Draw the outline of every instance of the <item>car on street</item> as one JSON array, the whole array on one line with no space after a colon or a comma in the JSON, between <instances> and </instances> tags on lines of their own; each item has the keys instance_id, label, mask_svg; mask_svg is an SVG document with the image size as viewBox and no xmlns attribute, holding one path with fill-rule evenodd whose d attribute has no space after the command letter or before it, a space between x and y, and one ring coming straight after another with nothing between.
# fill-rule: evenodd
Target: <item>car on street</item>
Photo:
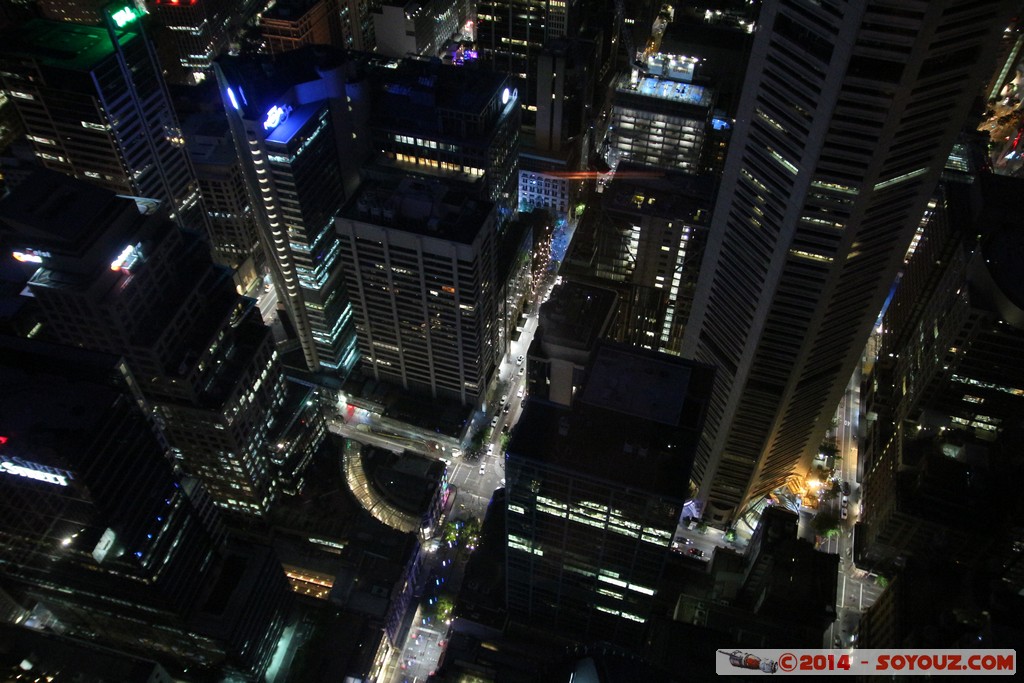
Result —
<instances>
[{"instance_id":1,"label":"car on street","mask_svg":"<svg viewBox=\"0 0 1024 683\"><path fill-rule=\"evenodd\" d=\"M487 453L488 456L493 455L494 449L494 445L495 444L492 443L488 444Z\"/></svg>"},{"instance_id":2,"label":"car on street","mask_svg":"<svg viewBox=\"0 0 1024 683\"><path fill-rule=\"evenodd\" d=\"M704 557L704 551L700 549L696 548L689 548L686 553L691 556L699 559Z\"/></svg>"},{"instance_id":3,"label":"car on street","mask_svg":"<svg viewBox=\"0 0 1024 683\"><path fill-rule=\"evenodd\" d=\"M511 408L511 404L507 403L506 403L503 408L502 410L503 414L508 414Z\"/></svg>"},{"instance_id":4,"label":"car on street","mask_svg":"<svg viewBox=\"0 0 1024 683\"><path fill-rule=\"evenodd\" d=\"M525 359L523 355L519 355L516 360L516 364L521 366Z\"/></svg>"},{"instance_id":5,"label":"car on street","mask_svg":"<svg viewBox=\"0 0 1024 683\"><path fill-rule=\"evenodd\" d=\"M525 393L525 388L523 387L519 387L516 394L517 398L523 398L523 397Z\"/></svg>"},{"instance_id":6,"label":"car on street","mask_svg":"<svg viewBox=\"0 0 1024 683\"><path fill-rule=\"evenodd\" d=\"M851 487L850 489L850 484L847 480L842 483L842 492L844 496L846 496L850 495Z\"/></svg>"},{"instance_id":7,"label":"car on street","mask_svg":"<svg viewBox=\"0 0 1024 683\"><path fill-rule=\"evenodd\" d=\"M481 464L479 468L479 473L480 475L484 475L486 467L485 464Z\"/></svg>"},{"instance_id":8,"label":"car on street","mask_svg":"<svg viewBox=\"0 0 1024 683\"><path fill-rule=\"evenodd\" d=\"M491 421L490 425L492 428L496 427L499 420L498 416L494 416Z\"/></svg>"},{"instance_id":9,"label":"car on street","mask_svg":"<svg viewBox=\"0 0 1024 683\"><path fill-rule=\"evenodd\" d=\"M518 371L518 376L523 376L525 372L525 368L524 367L520 367Z\"/></svg>"},{"instance_id":10,"label":"car on street","mask_svg":"<svg viewBox=\"0 0 1024 683\"><path fill-rule=\"evenodd\" d=\"M842 520L846 520L848 517L848 498L844 495L841 502L840 517Z\"/></svg>"},{"instance_id":11,"label":"car on street","mask_svg":"<svg viewBox=\"0 0 1024 683\"><path fill-rule=\"evenodd\" d=\"M502 404L500 405L504 405L506 404L508 400L508 396L506 395L502 395L500 403Z\"/></svg>"}]
</instances>

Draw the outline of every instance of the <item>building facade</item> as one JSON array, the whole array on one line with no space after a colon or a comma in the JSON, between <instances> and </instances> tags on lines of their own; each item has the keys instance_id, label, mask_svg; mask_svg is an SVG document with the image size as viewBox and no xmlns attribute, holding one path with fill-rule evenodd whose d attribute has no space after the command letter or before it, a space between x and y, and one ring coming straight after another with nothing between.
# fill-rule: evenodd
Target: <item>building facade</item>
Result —
<instances>
[{"instance_id":1,"label":"building facade","mask_svg":"<svg viewBox=\"0 0 1024 683\"><path fill-rule=\"evenodd\" d=\"M469 3L464 0L429 0L425 2L402 0L386 0L373 9L374 31L378 53L398 58L414 55L429 57L440 57L451 40L459 37L462 28L469 17Z\"/></svg>"},{"instance_id":2,"label":"building facade","mask_svg":"<svg viewBox=\"0 0 1024 683\"><path fill-rule=\"evenodd\" d=\"M989 72L1002 33L1013 12L1012 2L903 2L898 10L886 2L823 2L813 6L779 0L763 7L691 316L682 352L719 368L706 436L694 469L703 515L712 523L723 524L739 515L745 504L806 473L882 305L980 83Z\"/></svg>"}]
</instances>

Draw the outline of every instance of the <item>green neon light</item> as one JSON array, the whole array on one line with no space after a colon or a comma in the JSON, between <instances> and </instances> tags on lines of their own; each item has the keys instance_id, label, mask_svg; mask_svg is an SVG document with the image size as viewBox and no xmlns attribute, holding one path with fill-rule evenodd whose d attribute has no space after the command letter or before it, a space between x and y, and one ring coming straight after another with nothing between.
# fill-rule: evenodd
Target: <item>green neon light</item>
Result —
<instances>
[{"instance_id":1,"label":"green neon light","mask_svg":"<svg viewBox=\"0 0 1024 683\"><path fill-rule=\"evenodd\" d=\"M138 20L140 13L129 7L125 7L111 14L111 17L117 27L122 28L128 24Z\"/></svg>"}]
</instances>

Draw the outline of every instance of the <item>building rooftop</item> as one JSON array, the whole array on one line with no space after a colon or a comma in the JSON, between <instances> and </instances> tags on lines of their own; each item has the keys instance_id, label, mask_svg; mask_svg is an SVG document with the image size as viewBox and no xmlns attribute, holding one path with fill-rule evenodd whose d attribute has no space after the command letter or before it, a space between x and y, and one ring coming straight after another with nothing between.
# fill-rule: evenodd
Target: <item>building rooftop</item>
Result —
<instances>
[{"instance_id":1,"label":"building rooftop","mask_svg":"<svg viewBox=\"0 0 1024 683\"><path fill-rule=\"evenodd\" d=\"M617 295L614 291L572 281L567 281L552 289L549 299L540 307L539 327L543 329L543 344L548 345L556 345L579 349L591 349L599 338L604 335L616 306Z\"/></svg>"},{"instance_id":2,"label":"building rooftop","mask_svg":"<svg viewBox=\"0 0 1024 683\"><path fill-rule=\"evenodd\" d=\"M678 219L699 225L708 224L713 206L716 179L709 175L697 175L676 171L652 172L649 167L631 162L624 162L619 164L613 179L602 195L602 206L607 211L637 215L648 215L673 220Z\"/></svg>"},{"instance_id":3,"label":"building rooftop","mask_svg":"<svg viewBox=\"0 0 1024 683\"><path fill-rule=\"evenodd\" d=\"M607 342L599 342L584 384L572 409L534 399L528 401L508 448L509 454L542 461L600 479L678 499L687 497L690 471L710 396L714 373L711 367L673 356Z\"/></svg>"},{"instance_id":4,"label":"building rooftop","mask_svg":"<svg viewBox=\"0 0 1024 683\"><path fill-rule=\"evenodd\" d=\"M31 680L119 681L123 683L147 683L151 681L171 680L170 675L155 661L112 649L98 644L14 624L0 623L0 668L12 681L31 670Z\"/></svg>"},{"instance_id":5,"label":"building rooftop","mask_svg":"<svg viewBox=\"0 0 1024 683\"><path fill-rule=\"evenodd\" d=\"M453 65L443 65L436 62L412 59L403 59L386 64L384 69L378 69L376 75L382 86L381 90L393 104L419 108L424 106L463 111L468 115L479 114L510 79L507 74L476 65L457 67ZM390 111L400 115L404 113L401 109L384 109L381 114L387 115Z\"/></svg>"},{"instance_id":6,"label":"building rooftop","mask_svg":"<svg viewBox=\"0 0 1024 683\"><path fill-rule=\"evenodd\" d=\"M86 249L101 235L108 230L113 219L122 214L132 200L120 198L113 192L53 171L41 170L31 174L10 194L0 201L0 233L5 233L5 240L12 249L24 247L36 250L77 253Z\"/></svg>"},{"instance_id":7,"label":"building rooftop","mask_svg":"<svg viewBox=\"0 0 1024 683\"><path fill-rule=\"evenodd\" d=\"M312 118L320 113L325 108L321 102L312 102L303 105L299 105L289 111L287 117L278 125L268 132L266 139L268 143L275 143L286 146L292 139Z\"/></svg>"},{"instance_id":8,"label":"building rooftop","mask_svg":"<svg viewBox=\"0 0 1024 683\"><path fill-rule=\"evenodd\" d=\"M616 84L616 93L641 96L663 100L673 103L709 108L713 102L712 91L706 87L654 75L645 76L635 81L628 75L623 75Z\"/></svg>"},{"instance_id":9,"label":"building rooftop","mask_svg":"<svg viewBox=\"0 0 1024 683\"><path fill-rule=\"evenodd\" d=\"M652 357L635 354L631 349L622 349L605 346L601 348L591 363L586 383L580 400L585 403L629 416L670 426L680 425L693 367L679 362L675 356Z\"/></svg>"},{"instance_id":10,"label":"building rooftop","mask_svg":"<svg viewBox=\"0 0 1024 683\"><path fill-rule=\"evenodd\" d=\"M493 204L441 181L407 176L390 179L365 180L353 196L340 211L339 216L349 220L421 234L443 240L468 244L472 243L493 210Z\"/></svg>"},{"instance_id":11,"label":"building rooftop","mask_svg":"<svg viewBox=\"0 0 1024 683\"><path fill-rule=\"evenodd\" d=\"M1024 280L1019 276L1024 270L1024 228L1021 227L1015 200L1024 189L1024 179L983 173L980 177L984 203L981 214L977 220L978 232L982 234L981 247L988 273L998 290L987 293L1003 317L1018 327L1024 327ZM983 284L974 277L971 285L978 286Z\"/></svg>"},{"instance_id":12,"label":"building rooftop","mask_svg":"<svg viewBox=\"0 0 1024 683\"><path fill-rule=\"evenodd\" d=\"M228 123L222 113L202 113L191 116L182 122L182 128L186 143L188 154L194 164L201 165L218 166L233 165L237 163L237 153L228 129Z\"/></svg>"},{"instance_id":13,"label":"building rooftop","mask_svg":"<svg viewBox=\"0 0 1024 683\"><path fill-rule=\"evenodd\" d=\"M30 57L46 65L67 70L88 71L115 52L106 27L36 19L3 33L0 54L7 56ZM135 39L139 35L132 31L122 30L117 37L123 44Z\"/></svg>"},{"instance_id":14,"label":"building rooftop","mask_svg":"<svg viewBox=\"0 0 1024 683\"><path fill-rule=\"evenodd\" d=\"M108 410L122 394L116 383L119 374L119 357L16 337L0 336L0 356L5 360L0 366L0 385L7 390L0 392L0 434L5 435L0 453L4 458L21 458L46 467L72 468L83 444L92 442L96 432L105 424Z\"/></svg>"},{"instance_id":15,"label":"building rooftop","mask_svg":"<svg viewBox=\"0 0 1024 683\"><path fill-rule=\"evenodd\" d=\"M358 79L361 73L360 66L365 62L371 62L376 58L371 55L356 54L337 48L326 46L307 46L302 48L275 55L235 56L222 56L215 61L230 89L229 101L237 106L247 120L264 122L269 108L285 102L292 90L303 84L320 81L326 73L343 66L347 69L345 79ZM303 101L307 102L328 97L328 92L314 88Z\"/></svg>"}]
</instances>

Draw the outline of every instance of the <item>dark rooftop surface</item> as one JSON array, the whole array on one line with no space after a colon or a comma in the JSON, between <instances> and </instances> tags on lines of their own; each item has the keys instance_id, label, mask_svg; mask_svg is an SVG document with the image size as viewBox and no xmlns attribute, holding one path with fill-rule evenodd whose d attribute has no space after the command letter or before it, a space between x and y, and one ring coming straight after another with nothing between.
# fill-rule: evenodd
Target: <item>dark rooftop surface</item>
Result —
<instances>
[{"instance_id":1,"label":"dark rooftop surface","mask_svg":"<svg viewBox=\"0 0 1024 683\"><path fill-rule=\"evenodd\" d=\"M604 329L615 306L617 295L614 291L572 281L567 281L553 288L549 298L540 309L539 325L543 330L543 343L582 349L592 348L598 338L602 336Z\"/></svg>"},{"instance_id":2,"label":"dark rooftop surface","mask_svg":"<svg viewBox=\"0 0 1024 683\"><path fill-rule=\"evenodd\" d=\"M0 433L7 437L2 453L9 457L21 457L43 465L65 467L74 463L83 443L91 443L95 431L105 423L108 409L118 400L120 393L113 383L118 374L118 357L58 345L26 340L16 337L0 336L0 388Z\"/></svg>"},{"instance_id":3,"label":"dark rooftop surface","mask_svg":"<svg viewBox=\"0 0 1024 683\"><path fill-rule=\"evenodd\" d=\"M98 644L12 624L0 624L0 670L7 672L4 680L18 680L25 673L24 662L31 662L32 680L69 680L86 682L117 681L121 683L146 683L157 680L170 680L166 672L156 662L123 652L104 647Z\"/></svg>"},{"instance_id":4,"label":"dark rooftop surface","mask_svg":"<svg viewBox=\"0 0 1024 683\"><path fill-rule=\"evenodd\" d=\"M982 237L981 246L989 274L1002 293L1019 310L1015 311L999 311L1016 325L1024 322L1024 279L1020 278L1024 270L1024 228L1021 224L1015 204L1024 190L1024 179L984 173L980 178L984 195L984 207L978 224Z\"/></svg>"},{"instance_id":5,"label":"dark rooftop surface","mask_svg":"<svg viewBox=\"0 0 1024 683\"><path fill-rule=\"evenodd\" d=\"M473 242L493 208L493 204L440 182L411 177L401 177L393 181L366 180L338 214L344 218L369 224L402 230L443 240L469 244Z\"/></svg>"},{"instance_id":6,"label":"dark rooftop surface","mask_svg":"<svg viewBox=\"0 0 1024 683\"><path fill-rule=\"evenodd\" d=\"M648 420L671 426L679 425L688 389L691 367L678 363L677 357L667 356L663 359L639 356L626 350L604 347L595 358L589 370L588 378L581 398L583 402L644 420Z\"/></svg>"},{"instance_id":7,"label":"dark rooftop surface","mask_svg":"<svg viewBox=\"0 0 1024 683\"><path fill-rule=\"evenodd\" d=\"M110 218L122 212L129 199L119 199L115 193L83 181L77 181L54 171L40 170L30 175L9 195L0 201L0 231L9 226L17 232L17 239L27 243L14 245L44 249L79 251L108 229Z\"/></svg>"},{"instance_id":8,"label":"dark rooftop surface","mask_svg":"<svg viewBox=\"0 0 1024 683\"><path fill-rule=\"evenodd\" d=\"M680 219L699 224L709 223L714 196L715 178L709 175L695 175L678 172L652 172L650 168L642 165L626 162L619 165L616 175L603 194L602 204L605 210L640 215L649 215L670 219Z\"/></svg>"},{"instance_id":9,"label":"dark rooftop surface","mask_svg":"<svg viewBox=\"0 0 1024 683\"><path fill-rule=\"evenodd\" d=\"M355 74L355 64L350 53L340 49L326 46L307 46L302 48L277 55L237 56L221 56L216 61L235 97L240 109L248 120L262 121L271 105L278 104L287 93L298 85L320 80L323 73L347 64L354 66L350 76Z\"/></svg>"},{"instance_id":10,"label":"dark rooftop surface","mask_svg":"<svg viewBox=\"0 0 1024 683\"><path fill-rule=\"evenodd\" d=\"M300 130L316 115L323 110L323 104L319 102L314 102L298 106L293 109L282 123L269 132L266 138L267 142L284 145L289 143L296 133Z\"/></svg>"},{"instance_id":11,"label":"dark rooftop surface","mask_svg":"<svg viewBox=\"0 0 1024 683\"><path fill-rule=\"evenodd\" d=\"M541 400L528 400L508 448L510 455L542 461L600 479L674 498L687 496L689 476L697 443L702 429L714 375L712 368L673 356L602 342L598 347L577 401L571 409Z\"/></svg>"},{"instance_id":12,"label":"dark rooftop surface","mask_svg":"<svg viewBox=\"0 0 1024 683\"><path fill-rule=\"evenodd\" d=\"M5 31L0 38L0 55L28 57L40 60L43 64L64 69L84 71L92 68L115 51L105 27L38 19L30 21L14 29ZM120 31L119 40L124 43L134 40L137 34L130 31Z\"/></svg>"},{"instance_id":13,"label":"dark rooftop surface","mask_svg":"<svg viewBox=\"0 0 1024 683\"><path fill-rule=\"evenodd\" d=\"M495 96L502 84L510 81L507 74L475 64L460 67L419 60L408 59L397 62L397 69L389 65L376 71L376 76L383 86L380 92L383 106L380 110L382 123L387 121L391 113L400 118L406 117L410 111L432 110L436 107L464 112L470 115L479 114ZM423 121L429 125L430 120Z\"/></svg>"}]
</instances>

